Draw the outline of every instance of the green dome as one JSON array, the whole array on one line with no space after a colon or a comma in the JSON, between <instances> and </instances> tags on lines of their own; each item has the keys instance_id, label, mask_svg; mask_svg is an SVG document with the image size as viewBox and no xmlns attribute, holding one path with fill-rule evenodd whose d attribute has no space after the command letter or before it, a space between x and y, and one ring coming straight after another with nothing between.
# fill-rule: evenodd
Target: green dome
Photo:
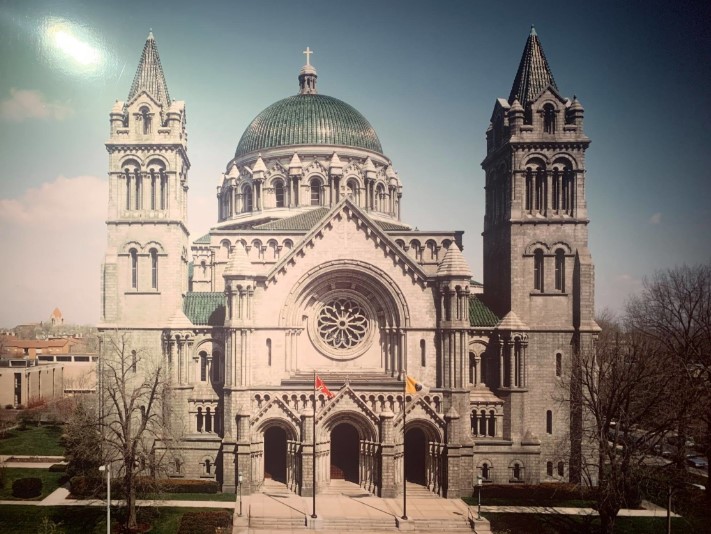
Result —
<instances>
[{"instance_id":1,"label":"green dome","mask_svg":"<svg viewBox=\"0 0 711 534\"><path fill-rule=\"evenodd\" d=\"M338 99L321 94L299 94L276 102L261 112L251 123L242 136L237 147L235 157L239 157L245 154L271 148L298 145L336 145L362 148L382 154L382 148L376 132L367 120L353 107Z\"/></svg>"}]
</instances>

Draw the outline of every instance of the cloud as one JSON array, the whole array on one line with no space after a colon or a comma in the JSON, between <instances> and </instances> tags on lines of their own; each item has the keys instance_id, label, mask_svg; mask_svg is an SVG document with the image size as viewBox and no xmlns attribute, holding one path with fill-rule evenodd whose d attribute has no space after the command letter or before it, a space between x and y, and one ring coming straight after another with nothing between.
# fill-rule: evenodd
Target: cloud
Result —
<instances>
[{"instance_id":1,"label":"cloud","mask_svg":"<svg viewBox=\"0 0 711 534\"><path fill-rule=\"evenodd\" d=\"M0 198L0 224L35 226L53 225L63 227L75 223L101 224L106 217L107 195L107 185L105 181L93 176L82 176L71 178L60 176L54 181L44 183L40 187L27 189L20 198Z\"/></svg>"},{"instance_id":2,"label":"cloud","mask_svg":"<svg viewBox=\"0 0 711 534\"><path fill-rule=\"evenodd\" d=\"M42 93L36 90L25 90L10 88L10 97L0 102L0 119L16 122L21 122L27 119L39 119L62 120L73 114L73 109L65 104L47 101Z\"/></svg>"},{"instance_id":3,"label":"cloud","mask_svg":"<svg viewBox=\"0 0 711 534\"><path fill-rule=\"evenodd\" d=\"M656 212L658 213L654 213L648 220L649 224L651 224L656 225L661 223L662 217L662 213L660 212Z\"/></svg>"}]
</instances>

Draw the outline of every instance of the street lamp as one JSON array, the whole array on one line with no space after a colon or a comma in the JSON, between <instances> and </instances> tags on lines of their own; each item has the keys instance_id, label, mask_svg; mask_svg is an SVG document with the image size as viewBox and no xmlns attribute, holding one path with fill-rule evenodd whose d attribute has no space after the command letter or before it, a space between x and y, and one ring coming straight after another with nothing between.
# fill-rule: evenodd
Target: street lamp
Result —
<instances>
[{"instance_id":1,"label":"street lamp","mask_svg":"<svg viewBox=\"0 0 711 534\"><path fill-rule=\"evenodd\" d=\"M477 477L478 495L478 508L477 519L480 520L482 519L481 514L481 494L483 481L483 477L478 475Z\"/></svg>"},{"instance_id":2,"label":"street lamp","mask_svg":"<svg viewBox=\"0 0 711 534\"><path fill-rule=\"evenodd\" d=\"M108 463L105 465L103 465L98 468L100 472L106 471L107 481L107 534L110 534L111 530L111 514L110 510L111 502L111 483L110 464Z\"/></svg>"},{"instance_id":3,"label":"street lamp","mask_svg":"<svg viewBox=\"0 0 711 534\"><path fill-rule=\"evenodd\" d=\"M239 512L238 516L242 518L242 490L243 476L241 472L238 475L239 498Z\"/></svg>"}]
</instances>

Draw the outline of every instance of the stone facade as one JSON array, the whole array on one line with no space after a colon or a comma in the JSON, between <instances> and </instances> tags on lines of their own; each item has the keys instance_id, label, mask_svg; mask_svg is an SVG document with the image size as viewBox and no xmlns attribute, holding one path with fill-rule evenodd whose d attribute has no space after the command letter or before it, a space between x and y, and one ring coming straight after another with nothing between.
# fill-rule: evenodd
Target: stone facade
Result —
<instances>
[{"instance_id":1,"label":"stone facade","mask_svg":"<svg viewBox=\"0 0 711 534\"><path fill-rule=\"evenodd\" d=\"M477 476L497 483L576 479L580 411L561 402L580 346L596 334L593 318L593 266L587 247L584 153L589 143L582 130L582 106L559 95L537 37L531 32L510 100L498 99L487 136L483 295L461 253L463 233L418 231L399 219L404 187L368 121L346 103L317 93L315 69L308 62L299 75L299 94L268 107L249 125L218 183L218 223L189 246L186 225L188 161L184 103L170 100L153 36L148 37L128 100L116 103L110 115L108 248L104 265L102 333L119 333L167 369L171 383L170 418L181 430L179 440L155 443L155 449L170 451L172 476L217 478L224 491L234 491L241 474L244 492L258 491L266 478L275 478L303 496L324 489L333 478L345 478L380 496L398 496L406 479L452 499L470 493ZM404 390L406 375L427 387L410 394ZM316 373L335 396L313 389Z\"/></svg>"}]
</instances>

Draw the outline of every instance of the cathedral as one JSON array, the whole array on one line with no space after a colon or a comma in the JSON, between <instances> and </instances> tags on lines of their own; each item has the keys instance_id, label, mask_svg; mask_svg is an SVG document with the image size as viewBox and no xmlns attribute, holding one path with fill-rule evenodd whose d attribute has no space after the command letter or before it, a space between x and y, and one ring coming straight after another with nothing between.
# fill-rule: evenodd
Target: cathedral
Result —
<instances>
[{"instance_id":1,"label":"cathedral","mask_svg":"<svg viewBox=\"0 0 711 534\"><path fill-rule=\"evenodd\" d=\"M110 112L108 241L102 272L101 333L119 333L165 368L170 383L169 416L181 432L170 442L156 440L154 450L171 452L167 476L215 479L224 492L259 492L266 480L278 481L300 496L325 491L333 479L345 479L380 497L400 496L406 481L449 499L469 495L476 482L504 484L580 480L582 411L575 392L576 355L595 338L593 265L588 245L584 154L591 140L583 133L583 105L560 94L534 29L530 30L509 97L496 99L486 134L483 285L476 282L462 253L463 231L421 231L400 219L408 178L399 176L368 119L345 102L319 93L309 48L298 76L298 92L260 111L243 133L220 178L217 193L217 220L207 234L192 239L186 225L190 168L185 103L171 99L153 35L148 36L126 101L117 101ZM424 386L413 393L405 390L407 376ZM314 389L315 374L329 389Z\"/></svg>"}]
</instances>

